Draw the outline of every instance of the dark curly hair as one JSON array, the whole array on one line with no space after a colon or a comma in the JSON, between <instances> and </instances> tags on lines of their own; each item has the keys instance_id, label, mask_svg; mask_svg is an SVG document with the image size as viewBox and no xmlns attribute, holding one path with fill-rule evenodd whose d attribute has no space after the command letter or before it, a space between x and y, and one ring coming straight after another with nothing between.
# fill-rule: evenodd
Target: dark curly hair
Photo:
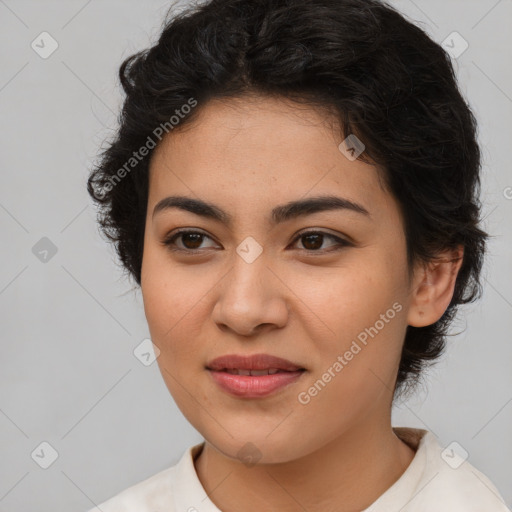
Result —
<instances>
[{"instance_id":1,"label":"dark curly hair","mask_svg":"<svg viewBox=\"0 0 512 512\"><path fill-rule=\"evenodd\" d=\"M104 235L113 242L124 269L140 284L145 220L148 192L148 172L152 151L164 133L194 122L200 109L209 99L241 97L254 94L274 96L333 112L345 135L354 134L367 146L359 158L384 169L386 185L399 204L404 218L409 272L415 262L434 261L439 252L463 244L464 254L451 303L439 321L426 327L407 327L395 389L395 397L415 388L423 369L439 357L445 348L447 332L459 305L472 302L481 295L480 273L488 235L479 228L480 158L475 117L460 93L449 55L420 28L384 2L373 0L214 0L189 5L175 14L170 8L157 44L125 59L119 69L120 82L126 94L118 129L89 176L88 191L99 208L98 219Z\"/></svg>"}]
</instances>

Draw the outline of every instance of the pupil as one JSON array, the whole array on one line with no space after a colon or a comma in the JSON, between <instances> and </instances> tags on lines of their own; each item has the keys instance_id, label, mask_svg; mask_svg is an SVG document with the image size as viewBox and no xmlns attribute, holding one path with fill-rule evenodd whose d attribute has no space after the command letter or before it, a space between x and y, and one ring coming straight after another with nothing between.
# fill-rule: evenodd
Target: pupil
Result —
<instances>
[{"instance_id":1,"label":"pupil","mask_svg":"<svg viewBox=\"0 0 512 512\"><path fill-rule=\"evenodd\" d=\"M306 243L302 244L307 248L305 249L316 249L320 248L322 244L321 241L323 235L317 234L311 234L303 236L306 239L313 239L316 241L312 244L313 246L311 247L311 244ZM307 246L310 245L309 247Z\"/></svg>"},{"instance_id":2,"label":"pupil","mask_svg":"<svg viewBox=\"0 0 512 512\"><path fill-rule=\"evenodd\" d=\"M182 240L186 248L191 249L198 248L201 244L201 240L203 235L195 233L188 233L190 234L186 234L182 235L183 240ZM196 237L195 240L195 244L193 240L192 242L192 246L191 246L185 242L188 236L188 238L193 237L191 238Z\"/></svg>"}]
</instances>

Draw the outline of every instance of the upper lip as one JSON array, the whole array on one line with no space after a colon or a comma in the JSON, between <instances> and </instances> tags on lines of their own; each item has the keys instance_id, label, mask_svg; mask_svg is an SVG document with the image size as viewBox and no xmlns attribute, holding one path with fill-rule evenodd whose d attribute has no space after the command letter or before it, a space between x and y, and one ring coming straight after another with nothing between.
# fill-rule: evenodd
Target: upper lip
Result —
<instances>
[{"instance_id":1,"label":"upper lip","mask_svg":"<svg viewBox=\"0 0 512 512\"><path fill-rule=\"evenodd\" d=\"M258 370L277 369L287 371L292 371L303 370L304 368L285 359L267 354L241 355L233 354L228 354L214 359L206 365L206 369L218 371L229 369Z\"/></svg>"}]
</instances>

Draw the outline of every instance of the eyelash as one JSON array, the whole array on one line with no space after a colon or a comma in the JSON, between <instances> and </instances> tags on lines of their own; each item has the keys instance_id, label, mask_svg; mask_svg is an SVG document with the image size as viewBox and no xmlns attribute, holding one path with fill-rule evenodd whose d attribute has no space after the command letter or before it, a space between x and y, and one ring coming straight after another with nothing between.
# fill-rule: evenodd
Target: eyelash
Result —
<instances>
[{"instance_id":1,"label":"eyelash","mask_svg":"<svg viewBox=\"0 0 512 512\"><path fill-rule=\"evenodd\" d=\"M353 244L347 241L329 233L322 231L312 230L299 233L293 240L291 245L293 245L303 237L310 235L323 235L323 236L337 241L337 248L331 249L315 250L301 249L304 251L314 254L325 254L351 246L353 246ZM212 238L202 232L184 229L178 231L167 237L161 243L172 251L175 251L192 254L200 252L202 249L184 249L176 247L175 240L184 234L197 234L207 238Z\"/></svg>"}]
</instances>

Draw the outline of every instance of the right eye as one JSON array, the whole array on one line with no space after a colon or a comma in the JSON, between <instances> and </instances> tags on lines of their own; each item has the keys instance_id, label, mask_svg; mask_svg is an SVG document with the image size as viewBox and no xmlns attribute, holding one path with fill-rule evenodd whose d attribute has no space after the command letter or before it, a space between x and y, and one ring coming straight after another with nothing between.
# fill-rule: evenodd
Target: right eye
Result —
<instances>
[{"instance_id":1,"label":"right eye","mask_svg":"<svg viewBox=\"0 0 512 512\"><path fill-rule=\"evenodd\" d=\"M202 241L206 238L211 240L211 238L205 234L199 231L185 230L180 230L168 236L161 242L172 251L197 252L200 247ZM182 248L175 241L181 239Z\"/></svg>"}]
</instances>

